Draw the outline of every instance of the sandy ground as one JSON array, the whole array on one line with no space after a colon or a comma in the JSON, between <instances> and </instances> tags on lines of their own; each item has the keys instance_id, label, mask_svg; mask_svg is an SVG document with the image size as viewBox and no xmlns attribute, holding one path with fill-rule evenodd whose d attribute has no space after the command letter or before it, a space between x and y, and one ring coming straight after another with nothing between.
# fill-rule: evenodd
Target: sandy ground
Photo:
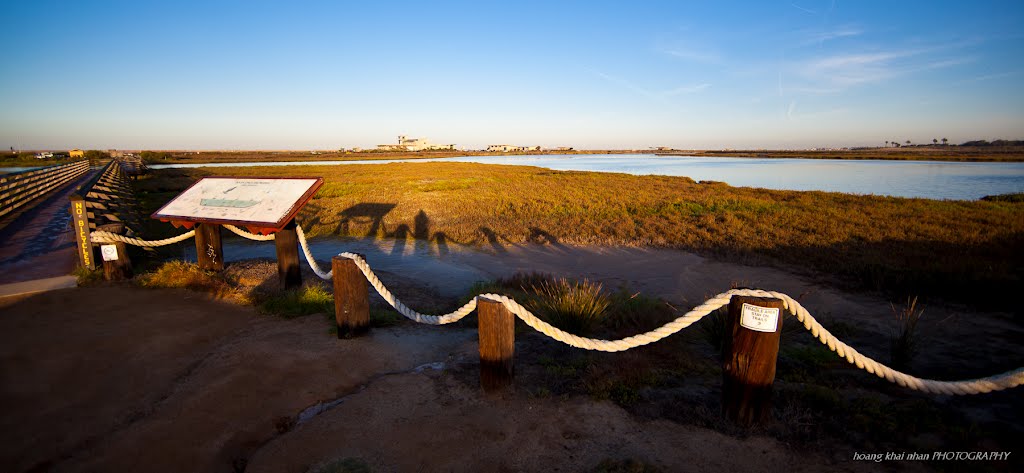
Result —
<instances>
[{"instance_id":1,"label":"sandy ground","mask_svg":"<svg viewBox=\"0 0 1024 473\"><path fill-rule=\"evenodd\" d=\"M715 432L662 421L640 421L613 404L585 399L535 399L519 392L500 397L483 395L476 385L451 374L450 367L475 361L475 330L410 326L376 329L363 339L339 340L329 333L329 321L317 315L290 320L261 316L248 307L218 302L182 290L142 290L124 286L64 290L2 302L0 326L0 463L5 471L238 471L299 472L339 458L356 458L378 471L588 471L605 459L633 459L670 470L819 471L823 464L836 471L869 471L874 466L824 454L792 451L775 440L761 437L734 439ZM341 403L314 416L307 409L339 398Z\"/></svg>"}]
</instances>

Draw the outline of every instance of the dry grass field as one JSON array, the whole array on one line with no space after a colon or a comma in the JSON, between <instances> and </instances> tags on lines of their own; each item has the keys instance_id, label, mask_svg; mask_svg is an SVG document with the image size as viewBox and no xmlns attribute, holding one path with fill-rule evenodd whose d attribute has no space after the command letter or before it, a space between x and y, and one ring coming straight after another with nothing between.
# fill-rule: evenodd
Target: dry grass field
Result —
<instances>
[{"instance_id":1,"label":"dry grass field","mask_svg":"<svg viewBox=\"0 0 1024 473\"><path fill-rule=\"evenodd\" d=\"M384 165L361 165L160 170L137 182L143 203L151 211L200 177L212 175L251 176L323 176L326 183L298 217L307 234L424 240L490 246L522 242L673 247L749 264L769 264L813 273L844 286L886 291L900 298L909 295L936 296L986 307L1009 308L1009 294L1020 288L1024 274L1024 205L1012 202L944 201L742 188L681 177L637 176L623 174L555 171L540 168L459 163L400 163ZM173 234L167 224L158 227Z\"/></svg>"}]
</instances>

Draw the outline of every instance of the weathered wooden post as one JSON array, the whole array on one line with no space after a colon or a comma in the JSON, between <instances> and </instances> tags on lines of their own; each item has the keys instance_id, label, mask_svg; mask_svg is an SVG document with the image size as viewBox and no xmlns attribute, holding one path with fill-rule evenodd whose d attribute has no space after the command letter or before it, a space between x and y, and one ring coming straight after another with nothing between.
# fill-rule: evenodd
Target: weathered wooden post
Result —
<instances>
[{"instance_id":1,"label":"weathered wooden post","mask_svg":"<svg viewBox=\"0 0 1024 473\"><path fill-rule=\"evenodd\" d=\"M727 418L741 425L747 426L768 420L770 416L772 390L782 327L783 303L780 299L739 296L733 296L729 305L729 331L723 345L723 390L722 395L723 411Z\"/></svg>"},{"instance_id":2,"label":"weathered wooden post","mask_svg":"<svg viewBox=\"0 0 1024 473\"><path fill-rule=\"evenodd\" d=\"M90 238L90 228L87 205L85 199L82 195L76 193L70 196L70 209L76 240L76 244L80 266L88 270L92 270L96 267L92 244Z\"/></svg>"},{"instance_id":3,"label":"weathered wooden post","mask_svg":"<svg viewBox=\"0 0 1024 473\"><path fill-rule=\"evenodd\" d=\"M275 243L278 266L278 273L281 284L284 289L296 288L302 286L302 281L299 263L298 242L296 227L296 223L293 218L280 230L275 235Z\"/></svg>"},{"instance_id":4,"label":"weathered wooden post","mask_svg":"<svg viewBox=\"0 0 1024 473\"><path fill-rule=\"evenodd\" d=\"M480 375L481 385L486 392L493 392L503 390L511 386L514 374L514 341L515 337L514 326L515 316L500 302L482 298L478 298L477 304L480 360Z\"/></svg>"},{"instance_id":5,"label":"weathered wooden post","mask_svg":"<svg viewBox=\"0 0 1024 473\"><path fill-rule=\"evenodd\" d=\"M198 266L204 270L222 271L224 268L224 262L221 235L222 228L220 224L202 223L198 223L195 227L195 242Z\"/></svg>"},{"instance_id":6,"label":"weathered wooden post","mask_svg":"<svg viewBox=\"0 0 1024 473\"><path fill-rule=\"evenodd\" d=\"M118 241L101 245L101 252L105 279L109 281L117 281L126 279L130 279L133 275L133 271L131 263L126 251L126 247L125 243ZM120 235L124 234L126 229L124 224L115 223L100 226L98 230L104 231Z\"/></svg>"},{"instance_id":7,"label":"weathered wooden post","mask_svg":"<svg viewBox=\"0 0 1024 473\"><path fill-rule=\"evenodd\" d=\"M353 260L342 256L333 256L332 261L332 271L338 339L358 336L366 332L369 327L369 304L367 280Z\"/></svg>"}]
</instances>

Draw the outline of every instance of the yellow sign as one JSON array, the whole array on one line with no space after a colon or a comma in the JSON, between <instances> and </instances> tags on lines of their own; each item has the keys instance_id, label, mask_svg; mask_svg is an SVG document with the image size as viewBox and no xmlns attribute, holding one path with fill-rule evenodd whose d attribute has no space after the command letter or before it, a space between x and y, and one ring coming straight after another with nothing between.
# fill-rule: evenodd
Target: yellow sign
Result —
<instances>
[{"instance_id":1,"label":"yellow sign","mask_svg":"<svg viewBox=\"0 0 1024 473\"><path fill-rule=\"evenodd\" d=\"M80 256L84 267L89 269L93 269L92 254L92 247L89 236L88 217L84 201L72 201L73 215L75 224Z\"/></svg>"}]
</instances>

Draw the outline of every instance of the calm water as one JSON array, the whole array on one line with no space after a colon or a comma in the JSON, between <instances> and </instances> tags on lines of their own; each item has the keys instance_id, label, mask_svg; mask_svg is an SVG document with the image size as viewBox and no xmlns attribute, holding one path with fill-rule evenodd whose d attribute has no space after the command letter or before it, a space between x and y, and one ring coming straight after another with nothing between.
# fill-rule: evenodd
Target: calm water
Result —
<instances>
[{"instance_id":1,"label":"calm water","mask_svg":"<svg viewBox=\"0 0 1024 473\"><path fill-rule=\"evenodd\" d=\"M5 174L18 172L36 169L40 169L40 165L35 167L0 167L0 174Z\"/></svg>"},{"instance_id":2,"label":"calm water","mask_svg":"<svg viewBox=\"0 0 1024 473\"><path fill-rule=\"evenodd\" d=\"M988 195L1024 192L1024 163L976 163L920 161L724 158L715 158L637 154L633 155L549 155L527 156L475 156L405 160L330 161L188 164L152 165L153 169L172 168L306 165L379 164L401 162L468 162L492 164L537 166L557 170L613 172L641 175L687 176L695 180L722 181L734 186L790 190L813 190L937 199L955 199L972 200Z\"/></svg>"}]
</instances>

